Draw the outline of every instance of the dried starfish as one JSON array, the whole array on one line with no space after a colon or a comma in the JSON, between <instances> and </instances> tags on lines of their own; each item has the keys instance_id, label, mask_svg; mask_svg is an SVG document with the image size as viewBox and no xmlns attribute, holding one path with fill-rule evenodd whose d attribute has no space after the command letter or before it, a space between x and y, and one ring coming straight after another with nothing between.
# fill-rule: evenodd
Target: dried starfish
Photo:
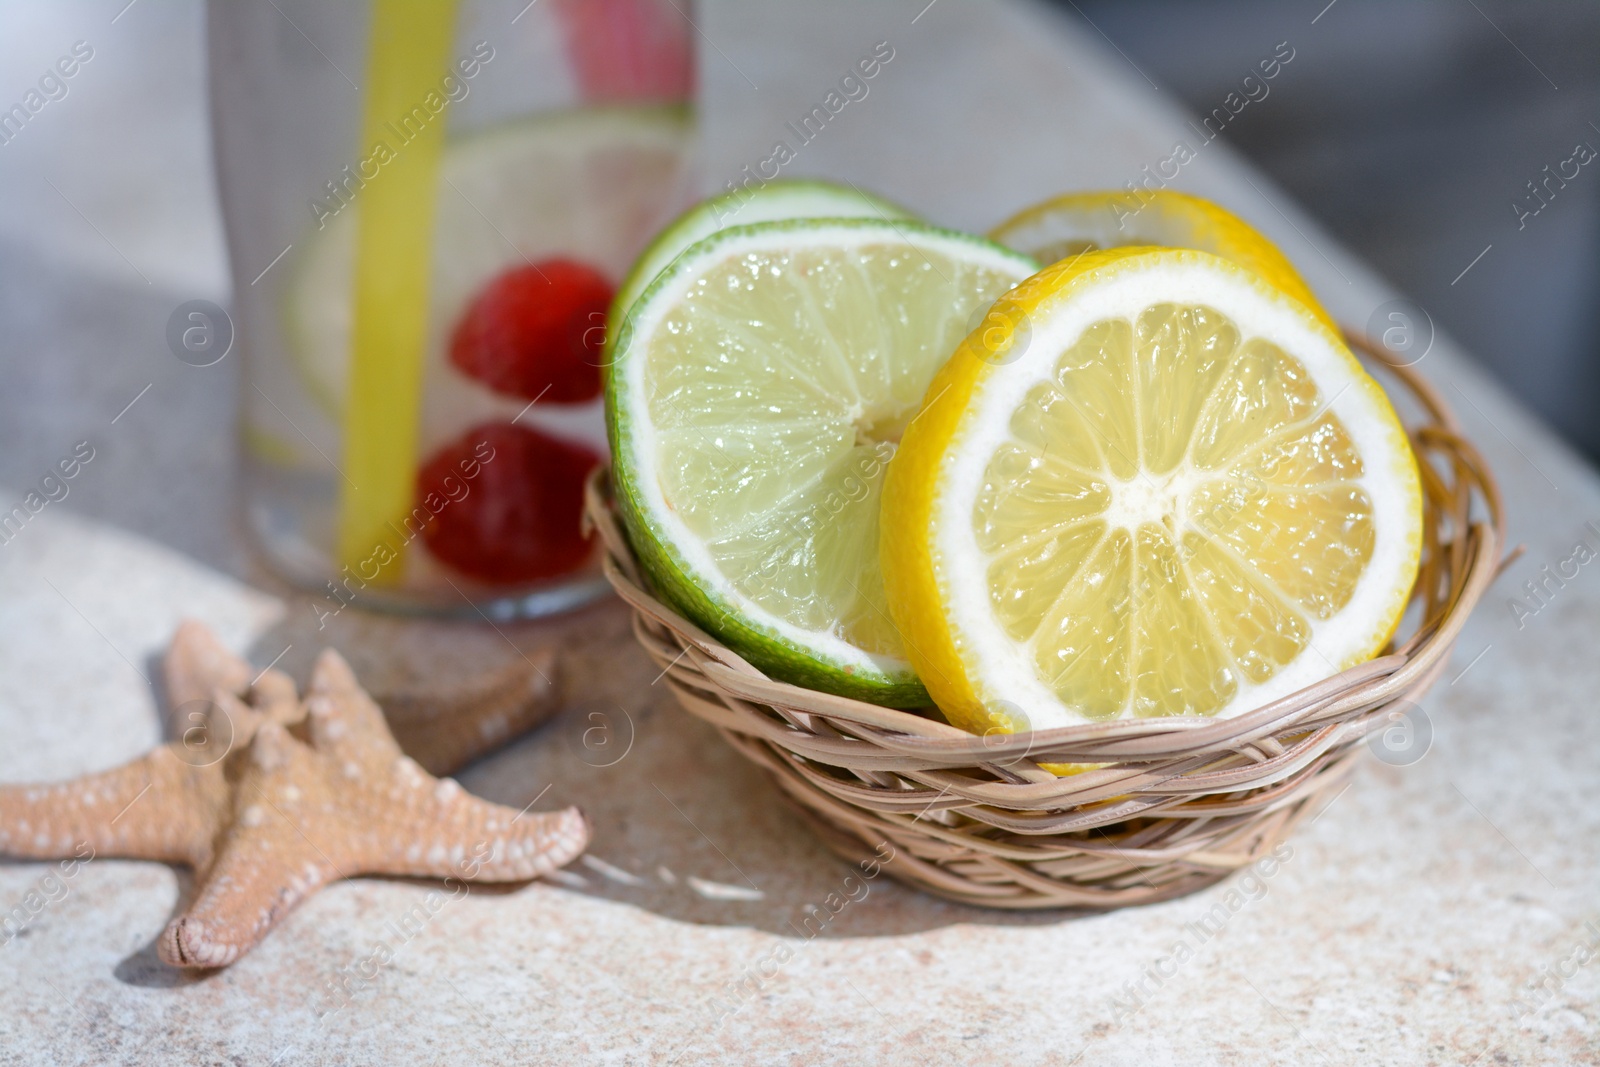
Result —
<instances>
[{"instance_id":1,"label":"dried starfish","mask_svg":"<svg viewBox=\"0 0 1600 1067\"><path fill-rule=\"evenodd\" d=\"M512 662L484 679L448 685L408 684L374 695L400 748L435 776L453 773L481 756L549 719L561 708L562 673L555 651L543 648ZM233 694L244 695L255 672L200 623L182 622L164 661L164 676L168 697L168 737L196 746L207 738L206 718L214 688L220 687ZM270 672L277 698L296 703L294 689L279 672ZM299 717L297 707L288 720Z\"/></svg>"},{"instance_id":2,"label":"dried starfish","mask_svg":"<svg viewBox=\"0 0 1600 1067\"><path fill-rule=\"evenodd\" d=\"M199 875L197 895L161 936L157 952L170 965L192 968L224 967L248 951L296 904L330 881L362 874L518 881L546 875L577 857L587 845L590 827L576 807L549 813L521 812L472 797L451 779L435 779L400 751L377 705L362 690L344 659L330 649L319 656L303 703L287 675L268 669L251 685L250 670L199 624L185 624L176 635L163 667L174 712L199 699L210 702L202 709L174 715L179 738L120 768L59 784L0 787L0 852L24 858L51 859L67 856L84 841L100 854L191 865Z\"/></svg>"}]
</instances>

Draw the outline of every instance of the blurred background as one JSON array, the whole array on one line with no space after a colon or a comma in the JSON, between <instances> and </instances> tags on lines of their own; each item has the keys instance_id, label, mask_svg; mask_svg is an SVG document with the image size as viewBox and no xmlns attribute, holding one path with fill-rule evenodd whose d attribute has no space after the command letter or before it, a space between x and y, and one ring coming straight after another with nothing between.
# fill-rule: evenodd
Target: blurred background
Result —
<instances>
[{"instance_id":1,"label":"blurred background","mask_svg":"<svg viewBox=\"0 0 1600 1067\"><path fill-rule=\"evenodd\" d=\"M1600 147L1600 4L1448 0L1048 0L1119 52L1146 78L1196 116L1209 113L1280 40L1290 43L1296 57L1270 84L1271 107L1250 107L1221 136L1278 181L1328 229L1428 310L1438 323L1589 457L1600 459L1600 304L1600 161L1585 167L1520 224L1516 204L1535 205L1528 187L1571 159L1578 144ZM201 4L163 0L86 4L6 1L0 8L0 99L9 104L58 58L93 7L100 30L96 53L52 109L81 113L73 122L38 122L0 151L0 245L51 232L50 248L14 247L0 257L0 269L28 270L33 280L54 263L91 268L118 285L133 280L191 297L225 301L223 251L209 169L206 131ZM13 326L62 321L59 310L11 296L0 275L0 320ZM30 442L32 427L5 427L4 441ZM49 390L36 411L40 426L53 426ZM82 127L117 132L92 143L76 135ZM92 220L118 218L114 234L100 233ZM97 180L108 166L124 181Z\"/></svg>"},{"instance_id":2,"label":"blurred background","mask_svg":"<svg viewBox=\"0 0 1600 1067\"><path fill-rule=\"evenodd\" d=\"M1568 164L1579 144L1600 150L1600 4L1447 0L1059 0L1056 5L1108 41L1150 80L1196 115L1207 115L1280 40L1295 48L1294 59L1270 85L1271 107L1247 107L1220 136L1276 180L1345 244L1361 255L1592 460L1600 457L1600 163ZM1545 191L1546 166L1578 175ZM1548 204L1532 199L1529 183L1537 183Z\"/></svg>"}]
</instances>

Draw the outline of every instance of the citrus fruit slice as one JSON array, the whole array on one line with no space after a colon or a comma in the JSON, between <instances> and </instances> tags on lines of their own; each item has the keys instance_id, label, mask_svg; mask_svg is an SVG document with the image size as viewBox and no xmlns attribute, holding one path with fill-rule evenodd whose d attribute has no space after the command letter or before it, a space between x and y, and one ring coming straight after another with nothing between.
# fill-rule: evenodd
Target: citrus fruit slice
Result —
<instances>
[{"instance_id":1,"label":"citrus fruit slice","mask_svg":"<svg viewBox=\"0 0 1600 1067\"><path fill-rule=\"evenodd\" d=\"M989 329L969 336L934 381L887 472L882 511L882 562L889 603L912 660L937 704L953 722L974 732L1048 728L1091 720L1170 715L1231 716L1302 688L1374 655L1388 642L1410 596L1422 544L1419 472L1404 432L1383 391L1321 320L1256 276L1216 256L1187 250L1136 248L1089 253L1040 272L997 303Z\"/></svg>"},{"instance_id":2,"label":"citrus fruit slice","mask_svg":"<svg viewBox=\"0 0 1600 1067\"><path fill-rule=\"evenodd\" d=\"M1048 264L1093 250L1144 245L1195 249L1215 254L1255 272L1322 318L1331 328L1338 329L1287 257L1274 244L1244 220L1209 200L1173 190L1158 190L1081 192L1054 197L1017 213L990 231L990 238Z\"/></svg>"},{"instance_id":3,"label":"citrus fruit slice","mask_svg":"<svg viewBox=\"0 0 1600 1067\"><path fill-rule=\"evenodd\" d=\"M447 144L441 160L428 326L429 400L423 419L453 423L445 431L452 435L480 417L509 417L528 403L513 397L497 408L488 397L471 412L445 411L441 395L461 406L473 406L476 392L439 386L445 353L468 308L504 270L559 258L583 265L613 282L621 278L659 225L677 209L692 130L688 111L676 106L585 107L492 127ZM308 391L334 419L341 417L347 388L352 311L350 295L361 192L311 236L287 296L286 323L290 346ZM605 319L598 309L591 325L598 340Z\"/></svg>"},{"instance_id":4,"label":"citrus fruit slice","mask_svg":"<svg viewBox=\"0 0 1600 1067\"><path fill-rule=\"evenodd\" d=\"M801 218L864 218L905 219L915 217L899 205L855 187L817 179L775 179L753 189L740 187L698 203L674 220L645 249L620 286L608 320L607 338L615 338L621 329L622 319L642 292L672 260L690 246L726 227Z\"/></svg>"},{"instance_id":5,"label":"citrus fruit slice","mask_svg":"<svg viewBox=\"0 0 1600 1067\"><path fill-rule=\"evenodd\" d=\"M969 328L969 320L1037 267L1031 260L975 237L907 221L825 219L776 222L724 230L685 250L647 289L626 321L607 370L607 408L617 500L634 548L661 596L766 672L797 684L899 707L926 703L884 602L877 550L878 502L883 469L934 374Z\"/></svg>"}]
</instances>

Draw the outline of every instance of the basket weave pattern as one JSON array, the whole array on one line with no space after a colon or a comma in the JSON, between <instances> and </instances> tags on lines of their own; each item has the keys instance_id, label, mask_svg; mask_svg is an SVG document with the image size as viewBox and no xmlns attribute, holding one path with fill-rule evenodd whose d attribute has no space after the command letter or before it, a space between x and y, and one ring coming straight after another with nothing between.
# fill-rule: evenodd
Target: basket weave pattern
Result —
<instances>
[{"instance_id":1,"label":"basket weave pattern","mask_svg":"<svg viewBox=\"0 0 1600 1067\"><path fill-rule=\"evenodd\" d=\"M634 612L634 630L686 711L716 727L732 746L763 768L835 852L851 862L866 860L885 842L895 850L888 874L942 896L971 904L1007 908L1108 908L1167 899L1199 889L1262 856L1343 791L1367 736L1390 725L1392 712L1415 704L1444 670L1465 619L1501 568L1505 521L1495 480L1435 390L1406 367L1389 367L1425 413L1411 433L1425 494L1423 558L1414 594L1419 625L1397 636L1388 653L1263 707L1226 720L1187 718L1116 720L1027 733L977 737L930 717L809 690L771 679L657 599L639 569L598 472L589 489L588 520L603 538L605 575ZM1077 775L1057 776L1039 764L1102 764ZM1383 353L1352 335L1352 347L1383 363Z\"/></svg>"}]
</instances>

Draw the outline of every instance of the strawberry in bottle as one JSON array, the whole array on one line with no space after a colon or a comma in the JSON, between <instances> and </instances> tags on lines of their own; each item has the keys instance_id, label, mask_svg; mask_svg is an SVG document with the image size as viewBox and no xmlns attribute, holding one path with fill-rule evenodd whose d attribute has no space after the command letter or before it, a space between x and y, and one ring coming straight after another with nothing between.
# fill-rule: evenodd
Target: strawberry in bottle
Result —
<instances>
[{"instance_id":1,"label":"strawberry in bottle","mask_svg":"<svg viewBox=\"0 0 1600 1067\"><path fill-rule=\"evenodd\" d=\"M586 477L602 460L591 449L512 422L493 422L477 425L435 452L418 470L417 499L432 515L421 534L432 556L463 574L490 584L521 584L550 579L578 569L588 560L591 548L580 527Z\"/></svg>"},{"instance_id":2,"label":"strawberry in bottle","mask_svg":"<svg viewBox=\"0 0 1600 1067\"><path fill-rule=\"evenodd\" d=\"M549 403L583 403L597 398L601 390L600 366L606 314L615 290L611 282L596 269L571 259L555 258L509 268L491 281L472 302L454 329L449 346L449 361L463 373L502 394Z\"/></svg>"}]
</instances>

